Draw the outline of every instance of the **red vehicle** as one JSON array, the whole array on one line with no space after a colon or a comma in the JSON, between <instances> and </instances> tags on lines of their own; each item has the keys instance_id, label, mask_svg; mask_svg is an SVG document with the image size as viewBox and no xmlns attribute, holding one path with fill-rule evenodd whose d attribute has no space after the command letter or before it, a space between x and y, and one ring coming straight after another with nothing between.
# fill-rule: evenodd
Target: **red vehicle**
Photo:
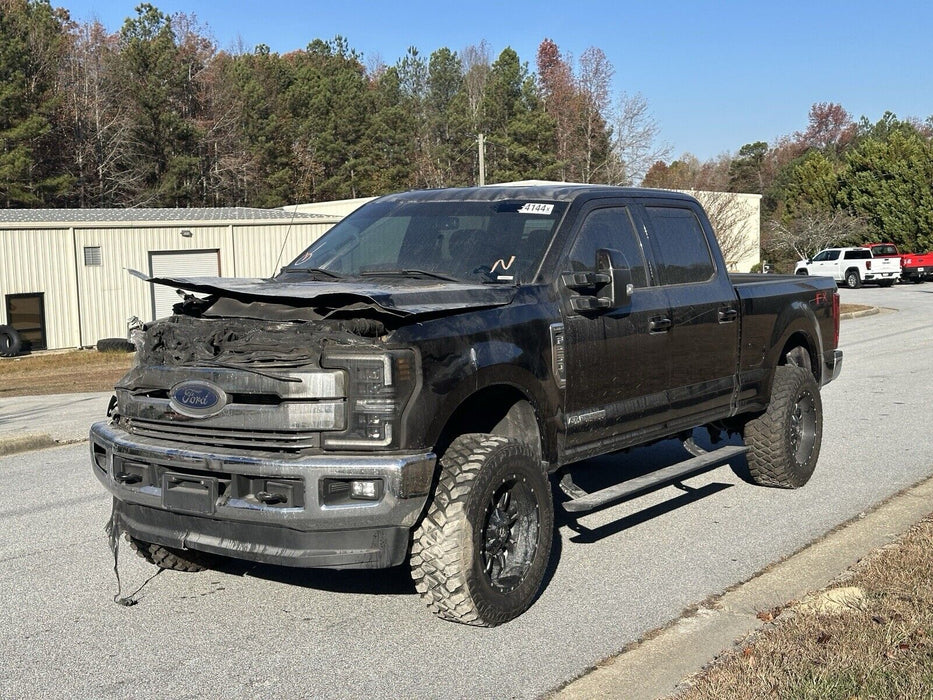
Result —
<instances>
[{"instance_id":1,"label":"red vehicle","mask_svg":"<svg viewBox=\"0 0 933 700\"><path fill-rule=\"evenodd\" d=\"M873 257L900 257L902 269L901 280L917 283L933 279L933 253L916 254L912 253L900 253L894 243L866 243L863 247L869 248L872 252Z\"/></svg>"}]
</instances>

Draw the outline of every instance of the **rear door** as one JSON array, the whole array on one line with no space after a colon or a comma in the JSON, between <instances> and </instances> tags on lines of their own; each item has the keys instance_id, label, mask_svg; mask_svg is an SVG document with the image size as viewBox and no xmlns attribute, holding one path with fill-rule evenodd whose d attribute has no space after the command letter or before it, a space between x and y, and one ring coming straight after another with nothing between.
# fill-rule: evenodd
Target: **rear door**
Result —
<instances>
[{"instance_id":1,"label":"rear door","mask_svg":"<svg viewBox=\"0 0 933 700\"><path fill-rule=\"evenodd\" d=\"M727 274L712 231L703 212L693 202L673 201L642 206L643 225L652 249L659 283L667 296L670 310L669 350L671 366L670 387L671 419L675 420L712 411L725 414L730 410L736 386L739 338L739 304L736 292Z\"/></svg>"}]
</instances>

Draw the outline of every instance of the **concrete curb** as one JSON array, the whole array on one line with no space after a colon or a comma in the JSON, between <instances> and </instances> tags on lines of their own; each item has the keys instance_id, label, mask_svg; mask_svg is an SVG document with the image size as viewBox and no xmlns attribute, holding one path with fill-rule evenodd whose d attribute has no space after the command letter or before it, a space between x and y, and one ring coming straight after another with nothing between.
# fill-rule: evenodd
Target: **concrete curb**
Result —
<instances>
[{"instance_id":1,"label":"concrete curb","mask_svg":"<svg viewBox=\"0 0 933 700\"><path fill-rule=\"evenodd\" d=\"M704 668L725 650L767 624L757 618L757 614L802 598L808 593L824 588L873 550L891 542L933 511L933 477L894 496L871 512L862 514L782 562L772 565L747 582L703 603L694 614L683 617L668 627L654 633L617 656L600 663L593 671L548 696L562 700L583 700L595 697L614 697L635 700L668 697L682 688L684 681Z\"/></svg>"},{"instance_id":2,"label":"concrete curb","mask_svg":"<svg viewBox=\"0 0 933 700\"><path fill-rule=\"evenodd\" d=\"M46 448L58 445L58 443L47 433L36 432L13 435L0 436L0 456L8 455L33 450Z\"/></svg>"},{"instance_id":3,"label":"concrete curb","mask_svg":"<svg viewBox=\"0 0 933 700\"><path fill-rule=\"evenodd\" d=\"M840 319L846 320L847 319L859 318L878 314L881 310L877 307L871 307L873 308L840 314Z\"/></svg>"}]
</instances>

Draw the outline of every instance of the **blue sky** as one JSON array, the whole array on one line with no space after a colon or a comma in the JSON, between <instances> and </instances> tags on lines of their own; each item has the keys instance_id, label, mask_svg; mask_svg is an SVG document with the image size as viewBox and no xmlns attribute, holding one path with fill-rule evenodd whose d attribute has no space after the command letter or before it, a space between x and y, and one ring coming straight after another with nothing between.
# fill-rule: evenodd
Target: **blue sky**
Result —
<instances>
[{"instance_id":1,"label":"blue sky","mask_svg":"<svg viewBox=\"0 0 933 700\"><path fill-rule=\"evenodd\" d=\"M342 35L365 60L393 64L413 45L424 55L444 46L456 51L486 39L494 57L510 45L533 71L537 47L544 38L553 39L564 53L577 57L589 46L601 47L615 68L614 92L640 93L646 100L673 157L689 151L702 160L738 150L745 142L768 141L805 128L810 106L816 102L839 102L855 119L865 115L874 123L888 110L903 118L933 116L933 56L929 37L933 21L933 2L895 0L885 2L796 0L762 3L682 1L650 2L553 2L426 2L295 1L151 0L162 12L195 14L222 49L232 49L240 41L249 49L262 42L281 53L305 47L312 39ZM52 0L52 5L67 8L76 21L98 20L115 32L138 3L107 0Z\"/></svg>"}]
</instances>

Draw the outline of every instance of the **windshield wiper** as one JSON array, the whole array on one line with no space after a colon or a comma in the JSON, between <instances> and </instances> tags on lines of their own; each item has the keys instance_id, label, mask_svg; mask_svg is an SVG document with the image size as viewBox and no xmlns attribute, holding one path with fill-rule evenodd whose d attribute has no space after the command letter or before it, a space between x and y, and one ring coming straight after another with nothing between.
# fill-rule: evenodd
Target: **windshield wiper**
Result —
<instances>
[{"instance_id":1,"label":"windshield wiper","mask_svg":"<svg viewBox=\"0 0 933 700\"><path fill-rule=\"evenodd\" d=\"M298 272L310 274L319 273L330 278L336 280L343 279L347 276L343 275L343 274L321 268L309 268L297 266L287 266L282 268L282 272Z\"/></svg>"},{"instance_id":2,"label":"windshield wiper","mask_svg":"<svg viewBox=\"0 0 933 700\"><path fill-rule=\"evenodd\" d=\"M415 277L427 277L446 281L463 282L463 280L444 274L426 270L408 268L410 269L400 269L380 270L376 269L370 270L362 270L359 276L392 276Z\"/></svg>"}]
</instances>

